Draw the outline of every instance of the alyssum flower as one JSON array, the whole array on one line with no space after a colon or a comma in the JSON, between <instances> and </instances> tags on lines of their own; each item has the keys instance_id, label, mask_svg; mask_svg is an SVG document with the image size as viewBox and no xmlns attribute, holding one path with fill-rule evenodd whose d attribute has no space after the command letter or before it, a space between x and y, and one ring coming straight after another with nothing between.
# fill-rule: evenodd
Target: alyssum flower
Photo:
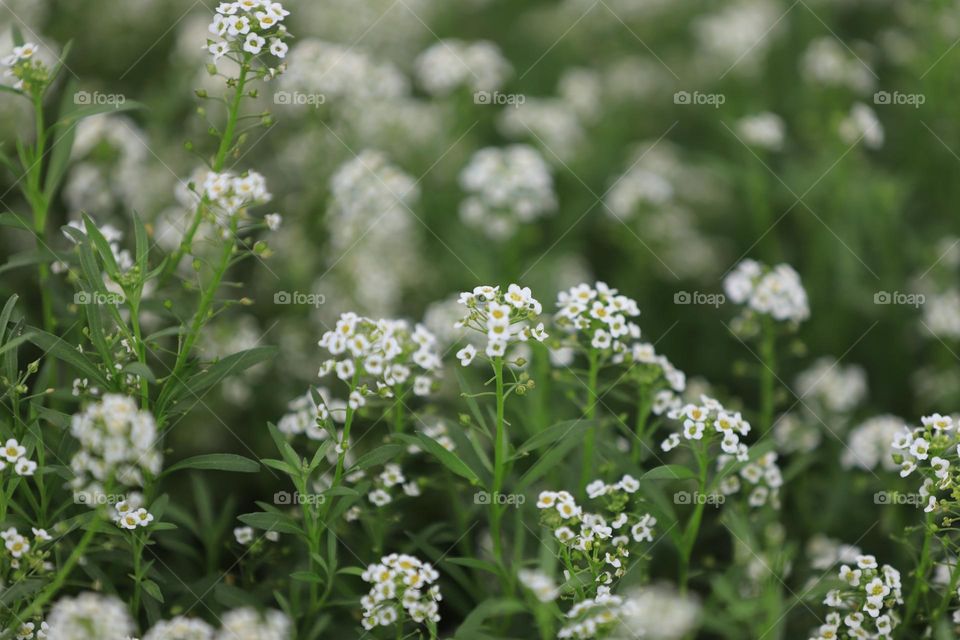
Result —
<instances>
[{"instance_id":1,"label":"alyssum flower","mask_svg":"<svg viewBox=\"0 0 960 640\"><path fill-rule=\"evenodd\" d=\"M454 326L472 328L486 338L483 352L489 359L506 357L508 346L533 339L542 342L548 337L542 322L538 322L543 306L532 296L530 288L511 283L505 293L501 291L499 286L478 286L471 292L460 293L459 303L467 307L467 314ZM469 366L478 353L477 348L470 343L456 354L462 366Z\"/></svg>"},{"instance_id":2,"label":"alyssum flower","mask_svg":"<svg viewBox=\"0 0 960 640\"><path fill-rule=\"evenodd\" d=\"M787 264L781 264L771 268L751 259L744 259L724 280L724 290L732 302L746 305L751 312L770 316L776 320L798 323L809 318L809 309L806 292L796 271Z\"/></svg>"},{"instance_id":3,"label":"alyssum flower","mask_svg":"<svg viewBox=\"0 0 960 640\"><path fill-rule=\"evenodd\" d=\"M267 52L280 60L286 56L288 45L283 41L290 37L282 21L290 14L280 3L269 0L242 0L235 2L220 2L209 28L209 33L219 39L207 41L207 48L217 62L224 56L237 60L246 57L258 56Z\"/></svg>"},{"instance_id":4,"label":"alyssum flower","mask_svg":"<svg viewBox=\"0 0 960 640\"><path fill-rule=\"evenodd\" d=\"M874 555L858 555L853 566L844 564L839 568L838 579L843 586L829 591L823 603L833 609L826 617L825 623L818 628L809 640L851 640L857 638L891 638L893 631L900 621L893 608L903 603L901 591L901 577L899 571L888 565L879 566Z\"/></svg>"},{"instance_id":5,"label":"alyssum flower","mask_svg":"<svg viewBox=\"0 0 960 640\"><path fill-rule=\"evenodd\" d=\"M160 470L162 462L162 453L156 449L157 429L153 416L147 411L140 410L132 397L116 394L105 394L100 402L89 404L83 411L72 416L70 433L80 442L80 449L71 459L71 468L76 475L71 484L75 491L96 495L117 484L123 487L139 487L144 485L144 473L157 474ZM89 495L87 502L93 503L97 500Z\"/></svg>"},{"instance_id":6,"label":"alyssum flower","mask_svg":"<svg viewBox=\"0 0 960 640\"><path fill-rule=\"evenodd\" d=\"M575 344L583 349L592 349L606 353L621 354L625 349L625 341L640 339L640 327L630 319L641 315L636 301L618 293L617 289L611 288L602 282L598 282L593 286L583 283L558 294L555 324L570 334L574 339Z\"/></svg>"},{"instance_id":7,"label":"alyssum flower","mask_svg":"<svg viewBox=\"0 0 960 640\"><path fill-rule=\"evenodd\" d=\"M440 576L431 565L409 555L401 554L391 554L382 558L379 563L368 566L361 576L364 581L372 585L368 594L361 599L363 610L362 626L369 631L378 626L402 625L406 617L417 623L435 624L440 620L438 603L441 599L439 587L433 584Z\"/></svg>"}]
</instances>

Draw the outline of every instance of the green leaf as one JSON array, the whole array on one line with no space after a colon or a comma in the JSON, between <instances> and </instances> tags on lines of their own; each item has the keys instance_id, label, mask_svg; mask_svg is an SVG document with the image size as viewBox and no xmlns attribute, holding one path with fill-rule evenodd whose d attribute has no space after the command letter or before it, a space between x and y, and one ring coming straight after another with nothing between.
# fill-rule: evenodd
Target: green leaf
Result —
<instances>
[{"instance_id":1,"label":"green leaf","mask_svg":"<svg viewBox=\"0 0 960 640\"><path fill-rule=\"evenodd\" d=\"M262 512L257 512L241 515L237 518L245 524L257 529L297 535L303 535L302 531L293 521L290 517L280 513Z\"/></svg>"},{"instance_id":2,"label":"green leaf","mask_svg":"<svg viewBox=\"0 0 960 640\"><path fill-rule=\"evenodd\" d=\"M300 581L304 582L313 583L323 583L324 581L321 577L315 574L311 573L307 571L296 571L290 574L290 578Z\"/></svg>"},{"instance_id":3,"label":"green leaf","mask_svg":"<svg viewBox=\"0 0 960 640\"><path fill-rule=\"evenodd\" d=\"M523 603L514 599L498 598L484 601L471 611L457 630L454 638L462 640L469 634L473 634L482 630L484 622L490 619L515 614L525 610Z\"/></svg>"},{"instance_id":4,"label":"green leaf","mask_svg":"<svg viewBox=\"0 0 960 640\"><path fill-rule=\"evenodd\" d=\"M402 453L403 449L401 445L389 444L377 448L363 455L351 468L351 470L363 470L383 463L398 456Z\"/></svg>"},{"instance_id":5,"label":"green leaf","mask_svg":"<svg viewBox=\"0 0 960 640\"><path fill-rule=\"evenodd\" d=\"M433 439L422 434L415 437L402 434L398 434L397 437L403 441L416 445L423 449L435 458L452 472L466 479L473 485L481 485L482 483L474 471L452 452L450 452Z\"/></svg>"},{"instance_id":6,"label":"green leaf","mask_svg":"<svg viewBox=\"0 0 960 640\"><path fill-rule=\"evenodd\" d=\"M0 226L4 226L21 229L27 231L32 231L26 217L17 214L13 212L2 212L0 215Z\"/></svg>"},{"instance_id":7,"label":"green leaf","mask_svg":"<svg viewBox=\"0 0 960 640\"><path fill-rule=\"evenodd\" d=\"M57 259L56 255L48 249L42 247L38 249L33 249L11 255L7 262L0 266L0 273L24 267L53 262Z\"/></svg>"},{"instance_id":8,"label":"green leaf","mask_svg":"<svg viewBox=\"0 0 960 640\"><path fill-rule=\"evenodd\" d=\"M655 467L641 476L641 480L682 480L693 479L697 477L695 472L686 466L673 464Z\"/></svg>"},{"instance_id":9,"label":"green leaf","mask_svg":"<svg viewBox=\"0 0 960 640\"><path fill-rule=\"evenodd\" d=\"M169 474L184 469L194 469L249 473L259 472L260 464L254 460L236 454L224 453L215 453L196 456L183 460L166 469L164 473Z\"/></svg>"},{"instance_id":10,"label":"green leaf","mask_svg":"<svg viewBox=\"0 0 960 640\"><path fill-rule=\"evenodd\" d=\"M496 565L492 562L478 558L464 557L458 557L454 558L446 558L442 561L458 565L472 568L488 572L496 575L500 575L500 571Z\"/></svg>"},{"instance_id":11,"label":"green leaf","mask_svg":"<svg viewBox=\"0 0 960 640\"><path fill-rule=\"evenodd\" d=\"M43 350L73 367L83 377L87 377L90 381L103 388L110 388L109 384L97 368L85 357L71 345L55 335L30 327L31 341Z\"/></svg>"},{"instance_id":12,"label":"green leaf","mask_svg":"<svg viewBox=\"0 0 960 640\"><path fill-rule=\"evenodd\" d=\"M152 580L146 579L141 582L141 585L146 592L158 602L163 603L164 599L160 588L158 584Z\"/></svg>"},{"instance_id":13,"label":"green leaf","mask_svg":"<svg viewBox=\"0 0 960 640\"><path fill-rule=\"evenodd\" d=\"M108 274L116 281L119 277L119 268L109 243L100 231L97 225L85 212L82 217L88 238L90 238L99 253Z\"/></svg>"},{"instance_id":14,"label":"green leaf","mask_svg":"<svg viewBox=\"0 0 960 640\"><path fill-rule=\"evenodd\" d=\"M142 221L137 213L132 213L134 230L136 253L136 262L139 268L141 278L145 278L148 271L149 245L148 235Z\"/></svg>"},{"instance_id":15,"label":"green leaf","mask_svg":"<svg viewBox=\"0 0 960 640\"><path fill-rule=\"evenodd\" d=\"M105 113L116 113L141 109L146 109L146 105L135 101L125 101L121 104L104 104L88 105L72 110L65 115L63 115L57 123L59 125L69 125L74 124L86 118Z\"/></svg>"},{"instance_id":16,"label":"green leaf","mask_svg":"<svg viewBox=\"0 0 960 640\"><path fill-rule=\"evenodd\" d=\"M132 362L123 367L123 372L130 374L137 375L151 383L156 383L156 378L151 369L146 364L138 362Z\"/></svg>"},{"instance_id":17,"label":"green leaf","mask_svg":"<svg viewBox=\"0 0 960 640\"><path fill-rule=\"evenodd\" d=\"M229 355L212 364L206 369L192 376L187 380L171 380L168 384L157 403L157 412L161 413L169 404L176 408L178 403L185 403L191 398L200 397L203 391L218 384L227 377L238 374L255 365L270 359L277 353L277 348L270 346L263 346L254 348Z\"/></svg>"},{"instance_id":18,"label":"green leaf","mask_svg":"<svg viewBox=\"0 0 960 640\"><path fill-rule=\"evenodd\" d=\"M560 440L544 454L538 457L537 461L521 478L516 487L518 492L522 492L549 471L562 463L562 461L571 450L580 444L580 440Z\"/></svg>"},{"instance_id":19,"label":"green leaf","mask_svg":"<svg viewBox=\"0 0 960 640\"><path fill-rule=\"evenodd\" d=\"M597 425L599 421L593 420L570 420L561 422L545 429L524 442L517 450L516 457L527 454L540 448L554 443L561 440L570 439L579 440L588 429Z\"/></svg>"}]
</instances>

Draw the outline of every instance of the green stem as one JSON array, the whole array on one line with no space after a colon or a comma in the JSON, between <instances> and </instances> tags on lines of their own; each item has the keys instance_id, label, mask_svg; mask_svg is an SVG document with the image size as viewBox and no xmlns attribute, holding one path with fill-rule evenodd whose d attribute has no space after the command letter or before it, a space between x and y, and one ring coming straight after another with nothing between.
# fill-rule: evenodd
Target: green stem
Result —
<instances>
[{"instance_id":1,"label":"green stem","mask_svg":"<svg viewBox=\"0 0 960 640\"><path fill-rule=\"evenodd\" d=\"M28 190L30 194L30 202L33 212L34 231L37 248L39 251L46 246L46 222L48 211L48 203L44 193L42 183L44 150L46 146L47 134L43 110L42 95L38 94L33 97L36 134L36 144L33 156L33 164L29 167L28 178ZM41 261L38 266L39 282L44 329L49 332L53 330L56 322L53 312L51 293L47 284L50 274L49 267L46 262Z\"/></svg>"},{"instance_id":2,"label":"green stem","mask_svg":"<svg viewBox=\"0 0 960 640\"><path fill-rule=\"evenodd\" d=\"M135 346L139 363L146 366L146 350L141 331L139 320L139 301L135 304L130 304L131 323L136 344ZM149 395L148 382L145 378L140 376L141 405L144 410L149 410Z\"/></svg>"},{"instance_id":3,"label":"green stem","mask_svg":"<svg viewBox=\"0 0 960 640\"><path fill-rule=\"evenodd\" d=\"M926 577L932 562L931 551L931 546L933 535L933 513L928 513L925 518L924 527L924 536L919 563L915 573L915 578L913 587L907 600L903 622L900 628L904 633L908 633L920 599L921 591L926 589Z\"/></svg>"},{"instance_id":4,"label":"green stem","mask_svg":"<svg viewBox=\"0 0 960 640\"><path fill-rule=\"evenodd\" d=\"M132 545L134 586L134 590L130 606L131 614L136 621L139 616L139 612L141 595L142 567L142 558L143 544L138 531L133 531L131 545Z\"/></svg>"},{"instance_id":5,"label":"green stem","mask_svg":"<svg viewBox=\"0 0 960 640\"><path fill-rule=\"evenodd\" d=\"M237 223L235 219L231 223L231 238L226 240L216 269L213 277L204 291L197 311L194 317L187 335L182 345L174 366L169 376L171 382L176 383L179 375L186 364L189 355L204 326L220 283L229 266L231 257L234 250L234 243L232 239Z\"/></svg>"},{"instance_id":6,"label":"green stem","mask_svg":"<svg viewBox=\"0 0 960 640\"><path fill-rule=\"evenodd\" d=\"M768 433L773 424L774 410L774 398L776 371L775 330L772 318L764 315L762 319L761 353L762 365L760 372L761 411L760 428L762 433Z\"/></svg>"},{"instance_id":7,"label":"green stem","mask_svg":"<svg viewBox=\"0 0 960 640\"><path fill-rule=\"evenodd\" d=\"M636 441L632 449L633 453L633 460L638 466L641 462L641 456L643 452L643 442L652 405L652 400L649 385L642 383L639 386L637 415L635 427L635 431Z\"/></svg>"},{"instance_id":8,"label":"green stem","mask_svg":"<svg viewBox=\"0 0 960 640\"><path fill-rule=\"evenodd\" d=\"M504 411L505 407L505 400L503 370L503 361L501 357L495 357L492 362L495 374L496 394L496 430L494 446L494 476L492 490L490 498L490 512L491 532L495 562L506 585L511 581L506 580L506 569L503 563L502 534L502 522L503 508L499 501L499 497L503 486L506 470L506 443Z\"/></svg>"},{"instance_id":9,"label":"green stem","mask_svg":"<svg viewBox=\"0 0 960 640\"><path fill-rule=\"evenodd\" d=\"M595 420L597 401L597 385L599 370L599 358L597 353L591 349L588 355L589 364L587 385L588 395L585 406L584 417L589 421ZM594 455L597 425L591 424L588 428L585 436L579 488L579 493L582 494L593 473Z\"/></svg>"},{"instance_id":10,"label":"green stem","mask_svg":"<svg viewBox=\"0 0 960 640\"><path fill-rule=\"evenodd\" d=\"M697 458L699 470L698 479L698 493L693 496L693 501L695 505L693 514L685 527L680 547L680 561L678 582L681 593L686 593L688 585L690 561L702 521L702 517L706 504L705 495L706 491L708 467L706 451L702 448L698 448L695 452Z\"/></svg>"},{"instance_id":11,"label":"green stem","mask_svg":"<svg viewBox=\"0 0 960 640\"><path fill-rule=\"evenodd\" d=\"M67 577L93 539L99 528L101 521L100 513L96 513L91 520L84 535L69 557L42 593L31 601L30 606L16 618L23 620L29 620L42 611L44 606L53 598L62 586Z\"/></svg>"},{"instance_id":12,"label":"green stem","mask_svg":"<svg viewBox=\"0 0 960 640\"><path fill-rule=\"evenodd\" d=\"M239 116L239 109L243 97L249 71L249 61L246 57L241 65L233 96L229 105L226 125L218 149L211 166L213 172L218 173L223 170L229 152L233 145L233 141ZM204 211L208 200L203 196L197 206L191 223L180 244L165 267L161 279L165 279L179 264L182 259L191 249L193 240L202 220Z\"/></svg>"}]
</instances>

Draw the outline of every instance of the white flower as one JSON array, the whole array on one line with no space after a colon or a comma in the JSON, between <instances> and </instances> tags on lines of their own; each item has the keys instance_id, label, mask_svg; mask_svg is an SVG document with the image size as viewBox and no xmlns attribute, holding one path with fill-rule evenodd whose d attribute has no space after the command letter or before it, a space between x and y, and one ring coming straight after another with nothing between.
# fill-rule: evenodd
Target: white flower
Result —
<instances>
[{"instance_id":1,"label":"white flower","mask_svg":"<svg viewBox=\"0 0 960 640\"><path fill-rule=\"evenodd\" d=\"M243 50L255 55L260 53L263 47L266 43L265 39L255 33L248 33L243 46Z\"/></svg>"},{"instance_id":2,"label":"white flower","mask_svg":"<svg viewBox=\"0 0 960 640\"><path fill-rule=\"evenodd\" d=\"M282 41L275 38L270 40L270 53L279 58L285 58L288 51L288 45Z\"/></svg>"},{"instance_id":3,"label":"white flower","mask_svg":"<svg viewBox=\"0 0 960 640\"><path fill-rule=\"evenodd\" d=\"M254 528L247 526L234 528L233 532L236 542L242 545L249 545L255 540Z\"/></svg>"},{"instance_id":4,"label":"white flower","mask_svg":"<svg viewBox=\"0 0 960 640\"><path fill-rule=\"evenodd\" d=\"M557 205L550 169L537 151L527 145L512 145L502 149L490 147L476 152L459 176L460 185L468 195L460 204L460 217L468 225L479 228L491 239L502 240L509 236L518 225L531 223L555 210Z\"/></svg>"}]
</instances>

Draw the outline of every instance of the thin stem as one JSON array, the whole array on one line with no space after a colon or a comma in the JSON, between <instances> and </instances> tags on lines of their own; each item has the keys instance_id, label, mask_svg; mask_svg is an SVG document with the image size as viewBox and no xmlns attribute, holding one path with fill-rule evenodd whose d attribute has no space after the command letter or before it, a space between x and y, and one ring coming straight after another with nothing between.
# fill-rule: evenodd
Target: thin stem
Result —
<instances>
[{"instance_id":1,"label":"thin stem","mask_svg":"<svg viewBox=\"0 0 960 640\"><path fill-rule=\"evenodd\" d=\"M706 491L708 467L705 446L695 450L699 468L698 481L698 493L693 496L695 506L693 514L685 527L680 547L680 562L678 582L681 593L686 593L688 584L690 561L701 524L706 502L705 495Z\"/></svg>"},{"instance_id":2,"label":"thin stem","mask_svg":"<svg viewBox=\"0 0 960 640\"><path fill-rule=\"evenodd\" d=\"M223 170L227 156L233 144L233 140L239 116L239 108L243 97L249 71L249 61L246 57L241 64L240 71L235 87L234 94L228 107L227 120L218 149L210 168L213 172L218 173ZM178 266L184 255L191 250L193 240L202 220L207 201L204 195L197 206L192 221L178 247L164 269L161 280L170 274Z\"/></svg>"},{"instance_id":3,"label":"thin stem","mask_svg":"<svg viewBox=\"0 0 960 640\"><path fill-rule=\"evenodd\" d=\"M38 94L33 97L36 134L36 144L33 156L33 164L29 167L28 178L28 188L30 195L30 202L33 213L34 231L36 243L38 250L42 249L45 245L48 204L42 185L43 159L47 134L43 110L42 95ZM56 321L53 313L51 293L47 284L50 274L47 262L41 261L38 266L39 278L39 285L44 329L49 332L54 329Z\"/></svg>"},{"instance_id":4,"label":"thin stem","mask_svg":"<svg viewBox=\"0 0 960 640\"><path fill-rule=\"evenodd\" d=\"M917 608L921 594L921 590L926 590L926 576L932 563L931 546L933 535L933 513L926 513L924 525L924 536L919 563L915 572L915 580L906 605L905 613L901 627L904 633L908 633L909 629Z\"/></svg>"},{"instance_id":5,"label":"thin stem","mask_svg":"<svg viewBox=\"0 0 960 640\"><path fill-rule=\"evenodd\" d=\"M177 359L169 377L171 381L176 382L205 323L220 283L229 266L234 247L233 241L229 238L225 243L216 269L213 278L204 291L197 311L192 321L191 326L178 354ZM236 220L231 221L231 238L236 228Z\"/></svg>"},{"instance_id":6,"label":"thin stem","mask_svg":"<svg viewBox=\"0 0 960 640\"><path fill-rule=\"evenodd\" d=\"M772 319L768 316L763 316L762 321L761 351L762 365L760 373L761 412L760 427L763 433L767 433L772 428L774 411L774 398L776 370L775 329Z\"/></svg>"},{"instance_id":7,"label":"thin stem","mask_svg":"<svg viewBox=\"0 0 960 640\"><path fill-rule=\"evenodd\" d=\"M587 385L588 395L584 412L585 419L592 421L596 416L597 396L597 385L599 370L599 358L597 353L591 350L588 354L589 367ZM579 492L582 494L593 473L594 455L596 436L596 425L591 424L588 428L585 436L579 488Z\"/></svg>"},{"instance_id":8,"label":"thin stem","mask_svg":"<svg viewBox=\"0 0 960 640\"><path fill-rule=\"evenodd\" d=\"M635 428L635 434L637 442L633 445L633 461L639 465L641 461L643 439L646 433L647 424L652 407L650 388L648 384L640 383L639 388L637 406L637 414Z\"/></svg>"},{"instance_id":9,"label":"thin stem","mask_svg":"<svg viewBox=\"0 0 960 640\"><path fill-rule=\"evenodd\" d=\"M43 610L44 606L53 598L62 586L67 577L93 539L99 528L101 521L100 513L96 513L91 520L84 535L69 557L42 593L33 600L24 612L16 617L21 620L29 620Z\"/></svg>"},{"instance_id":10,"label":"thin stem","mask_svg":"<svg viewBox=\"0 0 960 640\"><path fill-rule=\"evenodd\" d=\"M490 517L494 559L505 581L505 568L503 564L502 533L501 526L502 522L503 508L499 501L499 497L503 486L505 474L505 460L506 452L504 411L505 405L503 370L503 361L501 357L495 357L492 362L495 374L496 396L496 430L494 446L494 475L492 491L490 498Z\"/></svg>"},{"instance_id":11,"label":"thin stem","mask_svg":"<svg viewBox=\"0 0 960 640\"><path fill-rule=\"evenodd\" d=\"M136 344L135 347L139 363L146 366L146 351L141 331L139 320L139 302L136 304L130 304L131 323ZM141 402L143 410L149 410L149 395L148 382L142 375L140 378Z\"/></svg>"}]
</instances>

